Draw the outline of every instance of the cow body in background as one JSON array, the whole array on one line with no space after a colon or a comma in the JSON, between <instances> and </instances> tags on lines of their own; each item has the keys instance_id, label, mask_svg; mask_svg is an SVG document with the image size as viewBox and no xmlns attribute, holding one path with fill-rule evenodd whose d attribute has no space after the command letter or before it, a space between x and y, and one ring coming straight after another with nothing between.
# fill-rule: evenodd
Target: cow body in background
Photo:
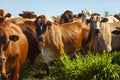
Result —
<instances>
[{"instance_id":1,"label":"cow body in background","mask_svg":"<svg viewBox=\"0 0 120 80\"><path fill-rule=\"evenodd\" d=\"M25 61L26 57L27 57L28 49L28 41L26 37L23 33L21 29L16 25L12 23L7 22L3 22L0 26L0 63L2 76L4 80L19 80L19 78L20 66L23 61Z\"/></svg>"},{"instance_id":2,"label":"cow body in background","mask_svg":"<svg viewBox=\"0 0 120 80\"><path fill-rule=\"evenodd\" d=\"M113 22L113 23L109 23L109 19L108 20L103 19L101 20L101 24L100 27L101 27L101 31L103 31L103 32L101 32L104 40L103 42L107 43L105 45L108 46L110 48L111 47L111 50L107 52L110 52L110 51L119 51L120 50L120 48L119 48L120 46L119 45L120 45L119 39L120 40L120 36L119 35L120 34L120 30L119 29L120 29L120 22ZM100 44L101 47L104 46L104 45ZM102 50L105 50L105 48L102 49ZM108 36L108 35L110 35ZM103 33L104 32L104 33Z\"/></svg>"},{"instance_id":3,"label":"cow body in background","mask_svg":"<svg viewBox=\"0 0 120 80\"><path fill-rule=\"evenodd\" d=\"M28 24L23 23L18 25L22 30L23 32L26 36L28 40L29 46L28 52L28 56L27 56L31 65L34 65L35 63L36 58L40 53L40 51L38 47L38 41L36 33L35 28L33 23L29 24Z\"/></svg>"},{"instance_id":4,"label":"cow body in background","mask_svg":"<svg viewBox=\"0 0 120 80\"><path fill-rule=\"evenodd\" d=\"M30 19L35 18L38 16L36 15L35 14L33 11L23 11L23 13L18 15L22 17L22 18L26 18Z\"/></svg>"},{"instance_id":5,"label":"cow body in background","mask_svg":"<svg viewBox=\"0 0 120 80\"><path fill-rule=\"evenodd\" d=\"M71 22L73 22L73 12L69 10L67 10L61 15L60 20L60 24Z\"/></svg>"},{"instance_id":6,"label":"cow body in background","mask_svg":"<svg viewBox=\"0 0 120 80\"><path fill-rule=\"evenodd\" d=\"M112 38L111 40L112 40L111 44L112 48L112 51L120 51L120 40L119 42L120 38L120 22L115 22L113 23L108 23L110 27L110 30Z\"/></svg>"},{"instance_id":7,"label":"cow body in background","mask_svg":"<svg viewBox=\"0 0 120 80\"><path fill-rule=\"evenodd\" d=\"M107 16L109 17L104 17L108 19L107 23L110 23L119 22L119 21L116 17L112 16Z\"/></svg>"},{"instance_id":8,"label":"cow body in background","mask_svg":"<svg viewBox=\"0 0 120 80\"><path fill-rule=\"evenodd\" d=\"M62 24L72 22L82 22L82 18L80 14L73 14L73 12L69 10L66 10L62 15L52 16L51 18L47 18L48 21L53 22L60 24Z\"/></svg>"},{"instance_id":9,"label":"cow body in background","mask_svg":"<svg viewBox=\"0 0 120 80\"><path fill-rule=\"evenodd\" d=\"M115 14L114 17L118 19L120 22L120 14Z\"/></svg>"}]
</instances>

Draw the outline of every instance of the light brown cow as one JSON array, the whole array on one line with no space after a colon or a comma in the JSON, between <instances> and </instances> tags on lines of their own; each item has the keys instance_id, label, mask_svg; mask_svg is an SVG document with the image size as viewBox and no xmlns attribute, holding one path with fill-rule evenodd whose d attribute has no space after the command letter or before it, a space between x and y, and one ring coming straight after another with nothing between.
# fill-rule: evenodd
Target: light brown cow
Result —
<instances>
[{"instance_id":1,"label":"light brown cow","mask_svg":"<svg viewBox=\"0 0 120 80\"><path fill-rule=\"evenodd\" d=\"M82 18L81 14L72 14L74 13L70 10L66 10L62 15L52 16L50 21L55 22L59 24L67 23L72 22L82 22Z\"/></svg>"},{"instance_id":2,"label":"light brown cow","mask_svg":"<svg viewBox=\"0 0 120 80\"><path fill-rule=\"evenodd\" d=\"M2 74L3 79L6 80L19 80L19 78L20 66L23 61L25 61L26 57L27 57L28 49L28 41L26 37L23 33L21 29L16 25L10 22L11 23L7 22L3 22L0 26L0 62L1 68L0 70Z\"/></svg>"},{"instance_id":3,"label":"light brown cow","mask_svg":"<svg viewBox=\"0 0 120 80\"><path fill-rule=\"evenodd\" d=\"M104 50L108 51L109 52L110 52L112 48L111 47L111 39L108 39L112 37L111 36L110 27L108 25L108 24L102 22L101 24L101 18L100 14L94 13L93 15L92 13L90 20L89 19L90 25L91 35L92 49L93 52L100 52L100 53ZM107 25L108 27L106 27ZM107 38L108 36L109 38Z\"/></svg>"},{"instance_id":4,"label":"light brown cow","mask_svg":"<svg viewBox=\"0 0 120 80\"><path fill-rule=\"evenodd\" d=\"M119 31L120 27L120 22L108 23L106 22L109 20L105 20L104 22L104 18L101 22L102 23L101 26L103 25L104 26L105 24L105 29L107 29L110 33L111 38L107 36L106 37L103 33L104 37L108 38L111 42L112 43L106 45L110 45L112 48L111 52L112 51L120 51L120 45L119 47L120 43L120 40L119 42L120 36L119 37L120 31L120 29ZM109 33L104 33L107 34Z\"/></svg>"},{"instance_id":5,"label":"light brown cow","mask_svg":"<svg viewBox=\"0 0 120 80\"><path fill-rule=\"evenodd\" d=\"M87 40L90 30L88 26L86 24L78 22L67 23L63 24L60 25L55 23L49 22L47 21L45 16L43 15L39 16L36 20L36 29L39 41L40 50L42 51L42 55L45 62L48 64L52 61L56 59L58 57L64 54L63 51L64 50L67 55L73 56L73 53L78 50L81 49L82 45L82 42L85 40ZM86 48L87 46L87 42L85 42L86 44Z\"/></svg>"},{"instance_id":6,"label":"light brown cow","mask_svg":"<svg viewBox=\"0 0 120 80\"><path fill-rule=\"evenodd\" d=\"M92 45L94 49L92 50L96 52L100 52L100 53L104 50L106 50L108 52L118 50L118 46L119 44L118 40L119 36L115 34L119 34L119 30L118 29L120 26L120 22L108 23L107 21L109 20L106 18L102 19L99 17L94 16L91 18L90 25L91 23L91 27L99 27L99 35L97 35L97 38L93 37L92 39L93 43ZM90 32L93 33L93 32L94 31ZM96 40L98 41L93 41Z\"/></svg>"}]
</instances>

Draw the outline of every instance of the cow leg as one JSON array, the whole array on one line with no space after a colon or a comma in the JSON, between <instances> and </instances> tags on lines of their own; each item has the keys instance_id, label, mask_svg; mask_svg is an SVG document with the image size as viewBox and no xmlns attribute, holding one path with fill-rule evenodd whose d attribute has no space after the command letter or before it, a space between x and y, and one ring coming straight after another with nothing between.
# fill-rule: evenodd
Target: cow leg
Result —
<instances>
[{"instance_id":1,"label":"cow leg","mask_svg":"<svg viewBox=\"0 0 120 80\"><path fill-rule=\"evenodd\" d=\"M38 47L40 50L42 54L43 52L43 50L44 42L39 41L38 43Z\"/></svg>"},{"instance_id":2,"label":"cow leg","mask_svg":"<svg viewBox=\"0 0 120 80\"><path fill-rule=\"evenodd\" d=\"M20 63L18 61L15 65L14 69L13 67L13 72L11 73L10 80L19 80L19 76L20 68Z\"/></svg>"},{"instance_id":3,"label":"cow leg","mask_svg":"<svg viewBox=\"0 0 120 80\"><path fill-rule=\"evenodd\" d=\"M50 75L50 71L49 66L50 66L54 65L54 61L49 62L51 63L46 64L44 68L45 68L46 72L46 75L50 76L48 75Z\"/></svg>"},{"instance_id":4,"label":"cow leg","mask_svg":"<svg viewBox=\"0 0 120 80\"><path fill-rule=\"evenodd\" d=\"M2 66L2 78L3 80L7 80L8 78L6 74L5 63L3 63Z\"/></svg>"},{"instance_id":5,"label":"cow leg","mask_svg":"<svg viewBox=\"0 0 120 80\"><path fill-rule=\"evenodd\" d=\"M49 64L45 64L45 67L44 67L46 71L46 75L50 76L48 75L50 75L50 71L49 67L50 65Z\"/></svg>"},{"instance_id":6,"label":"cow leg","mask_svg":"<svg viewBox=\"0 0 120 80\"><path fill-rule=\"evenodd\" d=\"M65 52L64 51L63 47L60 45L60 50L59 48L60 52L59 50L60 53L60 56L63 56Z\"/></svg>"},{"instance_id":7,"label":"cow leg","mask_svg":"<svg viewBox=\"0 0 120 80\"><path fill-rule=\"evenodd\" d=\"M19 80L19 76L20 68L20 63L18 62L15 68L16 70L14 80Z\"/></svg>"}]
</instances>

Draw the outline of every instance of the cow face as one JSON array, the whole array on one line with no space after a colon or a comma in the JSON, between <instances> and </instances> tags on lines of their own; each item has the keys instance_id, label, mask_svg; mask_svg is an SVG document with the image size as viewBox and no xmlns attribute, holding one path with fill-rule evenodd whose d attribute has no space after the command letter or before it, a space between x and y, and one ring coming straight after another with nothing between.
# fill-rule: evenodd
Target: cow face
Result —
<instances>
[{"instance_id":1,"label":"cow face","mask_svg":"<svg viewBox=\"0 0 120 80\"><path fill-rule=\"evenodd\" d=\"M66 11L65 11L61 17L60 22L61 24L71 22L73 21L73 12L69 10L68 10Z\"/></svg>"},{"instance_id":2,"label":"cow face","mask_svg":"<svg viewBox=\"0 0 120 80\"><path fill-rule=\"evenodd\" d=\"M6 35L4 31L0 28L0 63L4 63L5 61L5 51L7 47L7 43L8 45Z\"/></svg>"},{"instance_id":3,"label":"cow face","mask_svg":"<svg viewBox=\"0 0 120 80\"><path fill-rule=\"evenodd\" d=\"M101 19L100 15L96 14L95 14L91 16L90 23L91 28L96 35L98 35L100 32L100 23Z\"/></svg>"},{"instance_id":4,"label":"cow face","mask_svg":"<svg viewBox=\"0 0 120 80\"><path fill-rule=\"evenodd\" d=\"M10 38L8 39L6 34L4 30L1 28L0 29L0 63L5 63L6 61L6 56L5 58L6 54L6 51L8 48L10 41L16 42L19 38L20 37L16 35L12 35L8 37Z\"/></svg>"},{"instance_id":5,"label":"cow face","mask_svg":"<svg viewBox=\"0 0 120 80\"><path fill-rule=\"evenodd\" d=\"M44 37L46 30L48 26L51 26L51 22L47 21L46 16L44 15L42 15L38 17L35 22L36 24L36 30L39 42L40 41L44 41Z\"/></svg>"}]
</instances>

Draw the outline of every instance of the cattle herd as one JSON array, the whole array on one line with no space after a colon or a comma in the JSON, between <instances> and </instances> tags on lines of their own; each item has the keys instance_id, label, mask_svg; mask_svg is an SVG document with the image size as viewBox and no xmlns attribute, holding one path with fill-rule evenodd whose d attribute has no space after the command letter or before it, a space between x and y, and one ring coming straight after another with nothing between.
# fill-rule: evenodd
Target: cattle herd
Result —
<instances>
[{"instance_id":1,"label":"cattle herd","mask_svg":"<svg viewBox=\"0 0 120 80\"><path fill-rule=\"evenodd\" d=\"M107 17L103 17L98 13L93 13L89 10L87 9L82 10L82 12L78 14L73 14L73 12L69 10L67 10L62 14L57 16L53 16L49 18L47 16L43 15L39 15L39 16L35 15L35 13L30 11L22 11L24 12L19 14L20 17L13 17L10 13L6 13L4 9L0 9L0 70L3 80L19 80L20 76L19 75L21 64L23 62L27 59L29 60L29 65L34 65L37 56L40 54L43 56L41 57L47 65L48 65L57 58L64 55L65 52L68 56L73 57L75 52L77 53L79 52L84 55L85 55L89 52L96 53L96 52L101 54L104 50L108 52L117 51L119 51L120 49L120 15L109 16ZM49 74L49 69L47 70L48 74Z\"/></svg>"}]
</instances>

